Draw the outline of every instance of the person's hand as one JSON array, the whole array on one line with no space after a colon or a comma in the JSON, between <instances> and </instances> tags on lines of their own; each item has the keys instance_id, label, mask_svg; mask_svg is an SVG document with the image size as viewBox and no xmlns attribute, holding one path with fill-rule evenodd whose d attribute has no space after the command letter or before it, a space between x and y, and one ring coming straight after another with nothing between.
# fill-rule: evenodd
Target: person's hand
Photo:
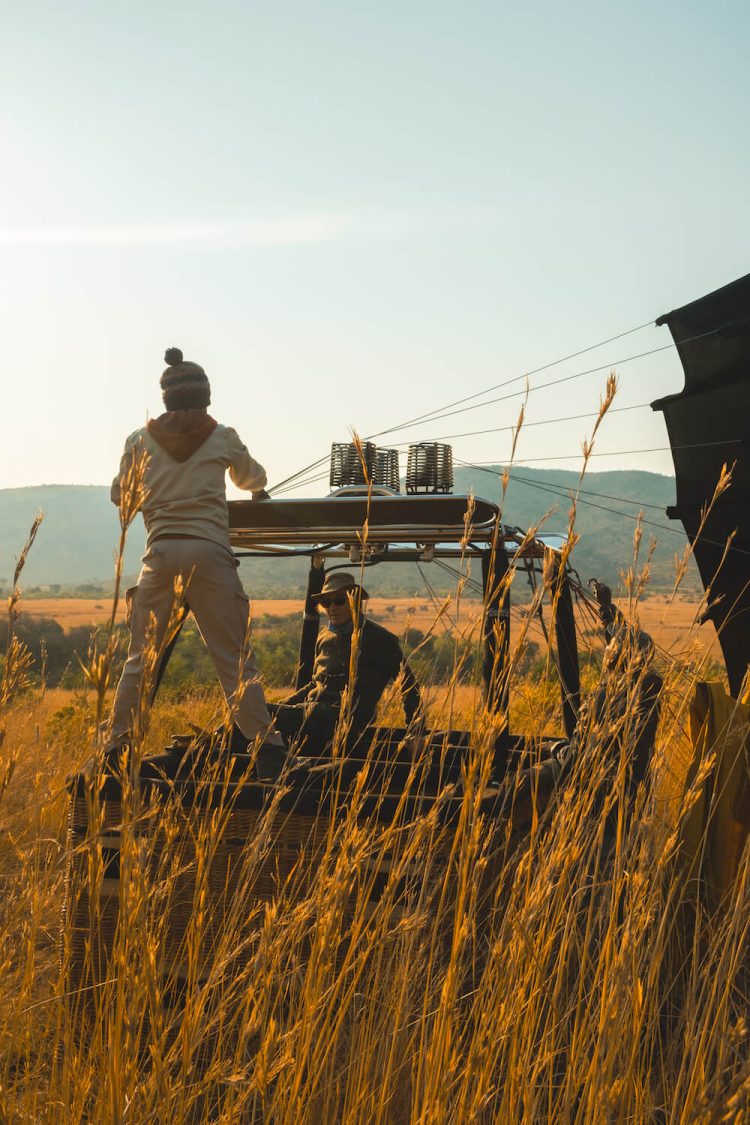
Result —
<instances>
[{"instance_id":1,"label":"person's hand","mask_svg":"<svg viewBox=\"0 0 750 1125\"><path fill-rule=\"evenodd\" d=\"M590 583L599 606L603 609L609 609L612 605L612 594L611 589L605 584L593 578Z\"/></svg>"},{"instance_id":2,"label":"person's hand","mask_svg":"<svg viewBox=\"0 0 750 1125\"><path fill-rule=\"evenodd\" d=\"M253 491L251 495L253 501L264 500L268 500L271 498L269 494L266 490L262 489L257 491Z\"/></svg>"}]
</instances>

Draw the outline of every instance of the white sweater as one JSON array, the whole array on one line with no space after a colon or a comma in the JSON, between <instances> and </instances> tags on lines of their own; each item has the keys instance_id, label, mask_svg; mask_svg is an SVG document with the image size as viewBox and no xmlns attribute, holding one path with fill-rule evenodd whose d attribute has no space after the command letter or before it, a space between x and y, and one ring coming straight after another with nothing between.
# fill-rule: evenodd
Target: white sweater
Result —
<instances>
[{"instance_id":1,"label":"white sweater","mask_svg":"<svg viewBox=\"0 0 750 1125\"><path fill-rule=\"evenodd\" d=\"M111 496L113 503L119 506L121 494L121 480L131 467L133 455L138 457L145 451L147 458L144 483L146 494L142 509L147 536L147 549L155 539L166 534L211 540L230 548L225 475L227 471L235 485L242 489L256 491L263 489L267 482L266 470L252 457L234 429L218 424L210 435L185 461L174 460L144 426L127 437L118 475L112 483Z\"/></svg>"}]
</instances>

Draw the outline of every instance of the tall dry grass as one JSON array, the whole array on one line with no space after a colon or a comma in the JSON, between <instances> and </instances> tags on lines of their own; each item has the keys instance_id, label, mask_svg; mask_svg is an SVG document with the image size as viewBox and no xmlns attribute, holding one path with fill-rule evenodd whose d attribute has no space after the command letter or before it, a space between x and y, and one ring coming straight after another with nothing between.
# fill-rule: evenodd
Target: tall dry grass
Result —
<instances>
[{"instance_id":1,"label":"tall dry grass","mask_svg":"<svg viewBox=\"0 0 750 1125\"><path fill-rule=\"evenodd\" d=\"M701 664L669 662L651 787L641 787L631 814L625 792L640 664L620 662L610 693L622 703L584 725L572 766L552 802L519 832L513 816L540 745L531 738L528 756L495 794L503 809L486 813L497 718L483 709L479 690L453 680L429 690L432 725L448 720L473 734L461 783L446 787L421 808L398 799L387 821L366 812L372 767L365 765L351 788L338 794L336 761L330 770L332 812L309 823L296 843L284 844L283 779L239 842L236 794L223 756L203 766L204 801L186 809L168 796L156 807L143 800L134 770L123 763L121 802L115 811L120 844L120 917L110 961L98 966L93 945L73 959L66 779L99 747L110 669L97 664L87 694L22 692L20 679L3 697L0 814L0 1120L39 1122L611 1122L743 1122L750 1117L747 968L750 886L747 851L732 895L717 912L687 897L678 862L678 827L695 794L683 788L687 763L686 706ZM90 894L92 930L98 926L112 813L96 782L88 792L91 838L74 846ZM209 726L216 696L168 700L143 717L135 758L157 750L187 721ZM536 736L559 728L559 701L552 663L541 678L515 685L513 719ZM401 792L423 792L426 764L418 752ZM633 617L643 573L636 560L630 578ZM181 914L184 925L177 948L169 919ZM510 666L522 664L522 633ZM385 800L388 769L374 790ZM383 703L386 719L396 705L393 695Z\"/></svg>"},{"instance_id":2,"label":"tall dry grass","mask_svg":"<svg viewBox=\"0 0 750 1125\"><path fill-rule=\"evenodd\" d=\"M481 814L479 798L487 781L489 729L458 686L452 712L479 736L456 821L450 830L439 822L439 802L421 816L396 815L390 826L357 816L358 794L342 816L323 818L307 850L316 862L288 864L270 901L258 897L258 883L272 871L282 818L271 802L236 855L239 867L217 931L215 874L232 814L231 792L211 812L188 814L168 803L154 819L126 789L121 822L121 920L112 961L84 993L72 994L69 937L61 925L67 864L65 775L84 763L95 734L96 701L59 692L19 699L6 714L5 756L11 747L19 763L3 795L1 851L0 1110L6 1120L57 1121L610 1121L744 1121L750 1104L745 963L750 903L745 865L730 905L716 916L683 902L674 863L678 811L664 786L655 797L642 792L633 821L621 824L611 856L604 855L605 810L597 807L603 772L604 733L592 731L558 800L522 840ZM660 770L675 771L685 753L683 701L691 683L676 669L670 673L658 749ZM207 722L217 700L202 696L156 710L148 747L156 751L185 720ZM178 909L186 910L180 1002L167 995L177 984L164 920ZM105 875L96 836L84 852L94 893ZM557 722L543 682L527 689L552 723ZM371 886L379 870L388 872L382 896L373 906ZM216 765L206 778L221 789L223 767Z\"/></svg>"}]
</instances>

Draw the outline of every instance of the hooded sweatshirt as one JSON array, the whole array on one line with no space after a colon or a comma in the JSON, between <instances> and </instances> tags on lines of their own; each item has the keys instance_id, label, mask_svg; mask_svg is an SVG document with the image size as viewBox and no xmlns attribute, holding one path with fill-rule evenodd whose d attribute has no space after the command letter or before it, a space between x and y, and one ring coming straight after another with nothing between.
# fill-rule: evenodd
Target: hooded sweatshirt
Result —
<instances>
[{"instance_id":1,"label":"hooded sweatshirt","mask_svg":"<svg viewBox=\"0 0 750 1125\"><path fill-rule=\"evenodd\" d=\"M122 483L135 459L147 454L144 483L145 495L141 508L147 533L147 549L157 539L166 535L210 540L230 548L225 476L227 471L237 488L255 491L263 489L267 481L265 470L250 454L235 430L218 423L203 410L179 410L167 412L131 434L126 440L118 475L112 483L111 496L113 503L120 505Z\"/></svg>"}]
</instances>

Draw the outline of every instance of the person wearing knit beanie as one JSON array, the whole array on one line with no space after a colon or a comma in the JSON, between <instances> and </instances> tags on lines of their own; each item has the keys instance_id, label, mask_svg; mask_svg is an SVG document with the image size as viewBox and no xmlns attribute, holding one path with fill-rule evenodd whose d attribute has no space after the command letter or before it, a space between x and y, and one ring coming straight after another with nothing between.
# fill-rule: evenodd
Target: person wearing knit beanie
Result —
<instances>
[{"instance_id":1,"label":"person wearing knit beanie","mask_svg":"<svg viewBox=\"0 0 750 1125\"><path fill-rule=\"evenodd\" d=\"M185 360L179 348L168 348L164 356L168 365L159 379L166 411L127 437L118 475L112 483L111 498L116 505L127 507L135 471L140 477L141 509L147 535L143 566L130 599L130 649L114 698L108 749L112 754L142 735L140 699L147 681L146 644L164 645L172 610L191 611L211 655L233 716L229 749L240 750L257 741L264 743L257 763L276 772L282 767L286 752L280 734L274 728L253 656L248 646L249 603L237 574L238 562L231 549L226 491L226 472L236 487L252 492L253 500L267 500L265 468L253 458L235 430L219 423L207 413L211 385L201 365ZM183 591L175 608L175 589Z\"/></svg>"},{"instance_id":2,"label":"person wearing knit beanie","mask_svg":"<svg viewBox=\"0 0 750 1125\"><path fill-rule=\"evenodd\" d=\"M203 367L196 363L184 360L182 351L174 346L165 351L165 359L167 366L161 376L160 383L164 405L167 411L195 409L205 409L211 403L210 384Z\"/></svg>"}]
</instances>

